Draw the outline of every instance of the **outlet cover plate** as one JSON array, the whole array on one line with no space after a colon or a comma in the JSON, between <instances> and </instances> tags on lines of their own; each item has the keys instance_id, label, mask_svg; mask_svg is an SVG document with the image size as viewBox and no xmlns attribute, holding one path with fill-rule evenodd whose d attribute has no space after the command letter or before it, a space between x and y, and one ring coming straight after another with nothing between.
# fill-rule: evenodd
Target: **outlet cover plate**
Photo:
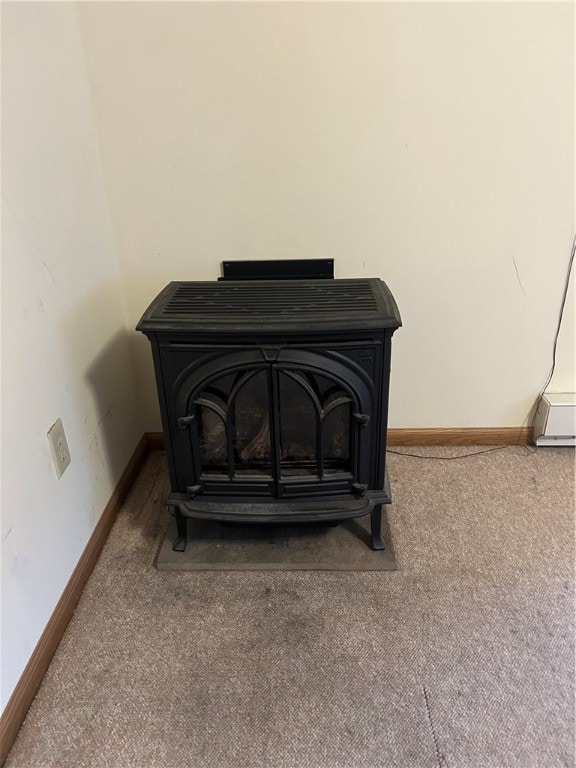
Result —
<instances>
[{"instance_id":1,"label":"outlet cover plate","mask_svg":"<svg viewBox=\"0 0 576 768\"><path fill-rule=\"evenodd\" d=\"M50 445L57 477L60 478L67 467L70 463L71 459L67 442L62 422L60 418L58 419L46 434Z\"/></svg>"}]
</instances>

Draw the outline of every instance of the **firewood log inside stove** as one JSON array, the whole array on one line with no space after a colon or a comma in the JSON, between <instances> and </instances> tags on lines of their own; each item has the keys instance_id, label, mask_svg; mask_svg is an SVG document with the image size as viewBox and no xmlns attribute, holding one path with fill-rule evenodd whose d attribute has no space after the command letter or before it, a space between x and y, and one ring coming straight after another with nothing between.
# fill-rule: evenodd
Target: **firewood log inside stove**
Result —
<instances>
[{"instance_id":1,"label":"firewood log inside stove","mask_svg":"<svg viewBox=\"0 0 576 768\"><path fill-rule=\"evenodd\" d=\"M271 450L269 416L268 410L260 405L248 404L236 411L236 444L239 459L243 463L267 462L271 460Z\"/></svg>"},{"instance_id":2,"label":"firewood log inside stove","mask_svg":"<svg viewBox=\"0 0 576 768\"><path fill-rule=\"evenodd\" d=\"M298 396L294 397L285 396L281 401L282 447L281 460L286 462L293 461L314 461L316 457L316 416L311 401L303 398L302 393L299 388L294 390Z\"/></svg>"},{"instance_id":3,"label":"firewood log inside stove","mask_svg":"<svg viewBox=\"0 0 576 768\"><path fill-rule=\"evenodd\" d=\"M328 431L327 440L327 456L335 458L345 458L348 453L348 443L349 439L348 426L340 416L335 424L334 422L332 428Z\"/></svg>"},{"instance_id":4,"label":"firewood log inside stove","mask_svg":"<svg viewBox=\"0 0 576 768\"><path fill-rule=\"evenodd\" d=\"M261 420L260 426L258 431L254 438L239 452L239 457L243 463L247 463L257 461L265 461L270 460L270 432L268 416L265 413Z\"/></svg>"},{"instance_id":5,"label":"firewood log inside stove","mask_svg":"<svg viewBox=\"0 0 576 768\"><path fill-rule=\"evenodd\" d=\"M203 436L201 442L201 450L207 461L217 464L226 462L226 446L225 427L223 422L220 417L207 409L205 409L202 416L203 430Z\"/></svg>"},{"instance_id":6,"label":"firewood log inside stove","mask_svg":"<svg viewBox=\"0 0 576 768\"><path fill-rule=\"evenodd\" d=\"M303 442L287 442L283 448L281 457L282 461L292 461L315 460L316 456L316 452L313 446L306 442L302 441Z\"/></svg>"}]
</instances>

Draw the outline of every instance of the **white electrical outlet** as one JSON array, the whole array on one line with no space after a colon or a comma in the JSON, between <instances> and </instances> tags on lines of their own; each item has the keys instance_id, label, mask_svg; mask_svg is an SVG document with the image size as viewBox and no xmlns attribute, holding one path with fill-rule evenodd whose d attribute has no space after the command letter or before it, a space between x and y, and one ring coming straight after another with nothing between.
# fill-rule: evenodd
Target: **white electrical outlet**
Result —
<instances>
[{"instance_id":1,"label":"white electrical outlet","mask_svg":"<svg viewBox=\"0 0 576 768\"><path fill-rule=\"evenodd\" d=\"M52 453L56 474L59 479L71 461L71 459L65 434L62 422L59 418L50 429L47 434L48 439Z\"/></svg>"}]
</instances>

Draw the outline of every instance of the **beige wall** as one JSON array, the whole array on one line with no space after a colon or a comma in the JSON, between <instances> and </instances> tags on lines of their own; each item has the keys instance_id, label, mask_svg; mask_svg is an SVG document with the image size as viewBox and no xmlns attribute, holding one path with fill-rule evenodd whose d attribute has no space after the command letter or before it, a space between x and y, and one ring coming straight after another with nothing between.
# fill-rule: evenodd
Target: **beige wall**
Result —
<instances>
[{"instance_id":1,"label":"beige wall","mask_svg":"<svg viewBox=\"0 0 576 768\"><path fill-rule=\"evenodd\" d=\"M2 583L1 702L4 708L144 428L136 422L124 305L75 10L70 4L2 4ZM63 419L72 461L60 480L56 478L46 434L58 416Z\"/></svg>"},{"instance_id":2,"label":"beige wall","mask_svg":"<svg viewBox=\"0 0 576 768\"><path fill-rule=\"evenodd\" d=\"M337 276L379 276L390 283L405 321L394 342L391 414L392 426L499 426L522 425L549 371L552 342L574 227L573 142L573 8L572 4L498 3L181 3L89 4L79 9L131 326L163 285L171 279L214 279L224 258L335 257ZM144 338L134 338L141 402L148 429L159 429L148 344ZM554 387L574 390L573 320L564 329Z\"/></svg>"}]
</instances>

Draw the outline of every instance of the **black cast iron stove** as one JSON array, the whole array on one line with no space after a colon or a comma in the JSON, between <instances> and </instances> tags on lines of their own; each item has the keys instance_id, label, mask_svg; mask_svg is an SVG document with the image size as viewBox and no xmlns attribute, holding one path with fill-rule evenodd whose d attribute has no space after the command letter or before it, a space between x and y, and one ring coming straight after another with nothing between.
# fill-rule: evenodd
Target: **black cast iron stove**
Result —
<instances>
[{"instance_id":1,"label":"black cast iron stove","mask_svg":"<svg viewBox=\"0 0 576 768\"><path fill-rule=\"evenodd\" d=\"M385 464L391 337L402 321L389 288L380 279L343 279L309 278L311 264L306 260L307 273L300 279L283 279L294 275L295 266L285 273L277 262L273 280L251 273L249 280L231 278L212 282L171 282L154 300L137 326L151 341L172 488L165 502L175 508L178 536L173 549L185 551L187 518L208 518L220 521L281 523L294 522L332 523L371 513L372 548L385 548L381 535L381 505L392 502ZM234 272L238 263L228 263L228 273Z\"/></svg>"}]
</instances>

